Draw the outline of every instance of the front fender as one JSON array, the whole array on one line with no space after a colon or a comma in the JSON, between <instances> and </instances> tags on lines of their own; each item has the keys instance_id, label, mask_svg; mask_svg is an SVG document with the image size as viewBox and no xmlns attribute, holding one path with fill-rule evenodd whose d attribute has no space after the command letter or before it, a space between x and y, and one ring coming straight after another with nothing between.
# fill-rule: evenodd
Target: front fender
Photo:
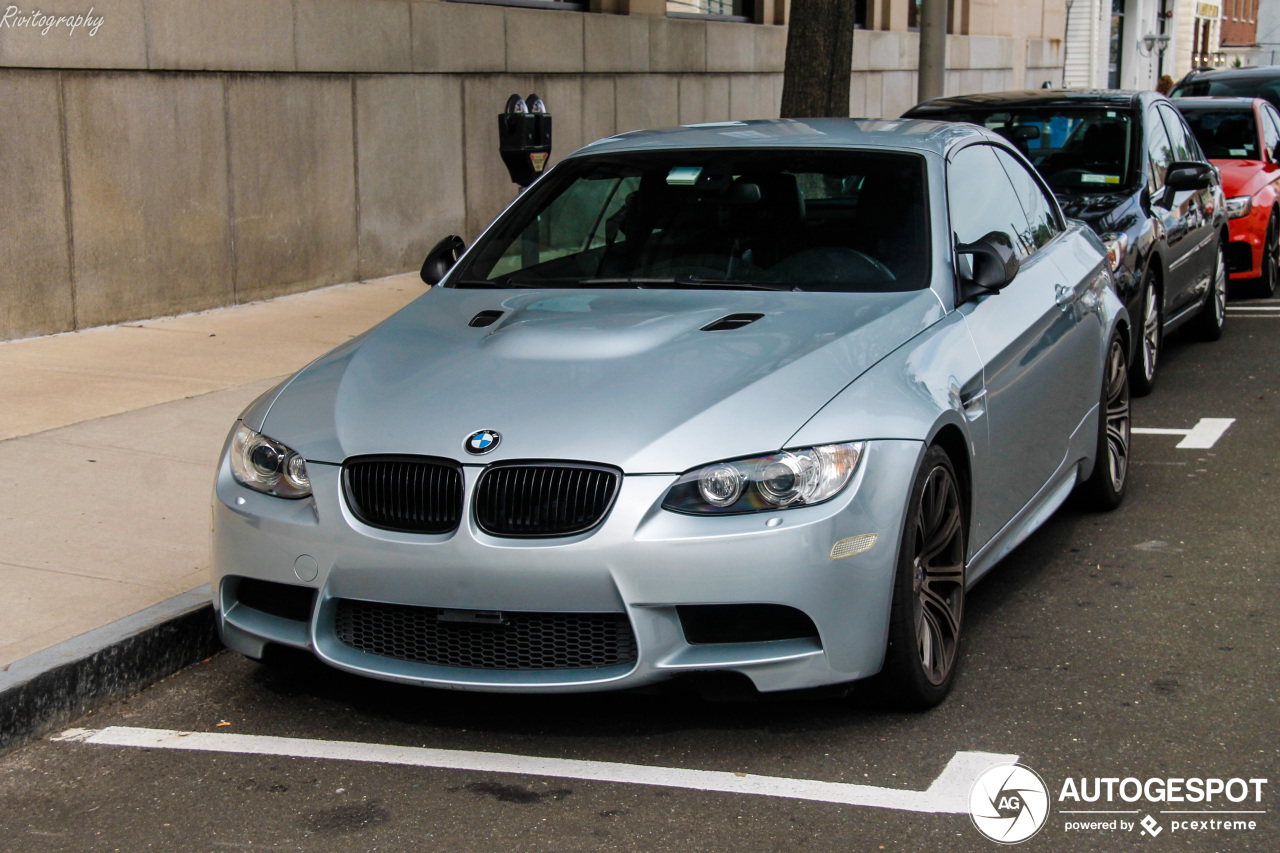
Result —
<instances>
[{"instance_id":1,"label":"front fender","mask_svg":"<svg viewBox=\"0 0 1280 853\"><path fill-rule=\"evenodd\" d=\"M985 408L982 400L983 370L981 359L960 313L953 311L939 322L906 343L863 374L828 403L793 435L787 444L792 447L808 446L854 440L892 439L920 441L929 444L946 426L953 426L963 433L972 455L986 448ZM972 401L967 410L964 401Z\"/></svg>"}]
</instances>

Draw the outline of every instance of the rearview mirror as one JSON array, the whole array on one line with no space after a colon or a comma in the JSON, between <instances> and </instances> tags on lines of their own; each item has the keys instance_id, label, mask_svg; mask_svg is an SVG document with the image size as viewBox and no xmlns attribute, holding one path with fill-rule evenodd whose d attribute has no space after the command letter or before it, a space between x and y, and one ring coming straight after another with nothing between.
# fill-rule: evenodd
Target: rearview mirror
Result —
<instances>
[{"instance_id":1,"label":"rearview mirror","mask_svg":"<svg viewBox=\"0 0 1280 853\"><path fill-rule=\"evenodd\" d=\"M1017 125L998 128L994 131L1013 143L1032 141L1041 138L1041 130L1039 126L1033 125Z\"/></svg>"},{"instance_id":2,"label":"rearview mirror","mask_svg":"<svg viewBox=\"0 0 1280 853\"><path fill-rule=\"evenodd\" d=\"M1009 284L1016 277L1020 264L1008 235L998 231L993 231L973 243L961 243L956 246L956 254L969 256L969 270L961 270L961 302L986 293L997 292Z\"/></svg>"},{"instance_id":3,"label":"rearview mirror","mask_svg":"<svg viewBox=\"0 0 1280 853\"><path fill-rule=\"evenodd\" d=\"M1209 164L1195 161L1178 161L1170 164L1165 178L1166 186L1175 191L1207 189L1210 185L1213 167Z\"/></svg>"},{"instance_id":4,"label":"rearview mirror","mask_svg":"<svg viewBox=\"0 0 1280 853\"><path fill-rule=\"evenodd\" d=\"M436 244L426 258L420 273L422 280L429 285L434 285L439 283L456 263L465 250L465 243L462 238L456 235L449 235Z\"/></svg>"}]
</instances>

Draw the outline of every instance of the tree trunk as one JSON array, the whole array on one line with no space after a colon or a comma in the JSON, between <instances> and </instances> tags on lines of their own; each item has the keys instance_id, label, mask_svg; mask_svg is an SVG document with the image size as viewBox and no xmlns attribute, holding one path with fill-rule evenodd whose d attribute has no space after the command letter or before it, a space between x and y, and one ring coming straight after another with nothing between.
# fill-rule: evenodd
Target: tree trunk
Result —
<instances>
[{"instance_id":1,"label":"tree trunk","mask_svg":"<svg viewBox=\"0 0 1280 853\"><path fill-rule=\"evenodd\" d=\"M792 0L786 52L781 114L782 118L827 117L847 117L849 112L851 67L855 12L854 0Z\"/></svg>"}]
</instances>

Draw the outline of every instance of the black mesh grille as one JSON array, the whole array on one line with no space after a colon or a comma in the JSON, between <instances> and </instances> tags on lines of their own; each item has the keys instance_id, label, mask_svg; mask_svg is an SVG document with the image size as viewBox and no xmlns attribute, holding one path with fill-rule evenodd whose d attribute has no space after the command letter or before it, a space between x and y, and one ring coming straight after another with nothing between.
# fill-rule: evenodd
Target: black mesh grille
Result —
<instances>
[{"instance_id":1,"label":"black mesh grille","mask_svg":"<svg viewBox=\"0 0 1280 853\"><path fill-rule=\"evenodd\" d=\"M559 464L524 464L492 467L484 473L477 484L474 501L477 524L485 532L499 536L560 536L586 531L598 524L610 509L618 487L619 475L615 470L581 465Z\"/></svg>"},{"instance_id":2,"label":"black mesh grille","mask_svg":"<svg viewBox=\"0 0 1280 853\"><path fill-rule=\"evenodd\" d=\"M336 634L343 644L366 653L408 661L442 666L490 670L564 670L606 667L633 663L637 656L636 641L625 613L501 613L501 624L449 621L440 617L451 612L433 608L339 600L336 609Z\"/></svg>"},{"instance_id":3,"label":"black mesh grille","mask_svg":"<svg viewBox=\"0 0 1280 853\"><path fill-rule=\"evenodd\" d=\"M384 529L421 533L446 533L458 528L463 508L463 483L461 471L453 464L430 458L396 457L363 457L346 461L343 470L343 483L348 503L355 515L366 524Z\"/></svg>"},{"instance_id":4,"label":"black mesh grille","mask_svg":"<svg viewBox=\"0 0 1280 853\"><path fill-rule=\"evenodd\" d=\"M1251 271L1253 266L1251 246L1246 242L1231 242L1227 248L1227 255L1228 269L1231 273Z\"/></svg>"}]
</instances>

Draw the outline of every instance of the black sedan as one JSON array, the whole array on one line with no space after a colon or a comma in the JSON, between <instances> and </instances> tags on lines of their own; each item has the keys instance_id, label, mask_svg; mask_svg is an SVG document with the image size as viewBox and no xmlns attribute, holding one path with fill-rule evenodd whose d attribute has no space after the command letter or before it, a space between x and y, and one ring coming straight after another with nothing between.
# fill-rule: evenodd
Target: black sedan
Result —
<instances>
[{"instance_id":1,"label":"black sedan","mask_svg":"<svg viewBox=\"0 0 1280 853\"><path fill-rule=\"evenodd\" d=\"M1262 98L1280 110L1280 66L1262 66L1192 71L1178 83L1170 94L1172 98L1202 97L1206 96Z\"/></svg>"},{"instance_id":2,"label":"black sedan","mask_svg":"<svg viewBox=\"0 0 1280 853\"><path fill-rule=\"evenodd\" d=\"M1102 238L1110 253L1116 288L1133 318L1142 318L1143 335L1134 338L1131 379L1134 394L1148 394L1154 385L1164 335L1187 323L1202 339L1217 340L1223 329L1227 288L1225 252L1229 239L1225 202L1218 174L1169 100L1153 92L1031 90L933 99L910 109L904 117L969 122L989 128L1008 139L1039 170L1068 217L1086 221Z\"/></svg>"}]
</instances>

